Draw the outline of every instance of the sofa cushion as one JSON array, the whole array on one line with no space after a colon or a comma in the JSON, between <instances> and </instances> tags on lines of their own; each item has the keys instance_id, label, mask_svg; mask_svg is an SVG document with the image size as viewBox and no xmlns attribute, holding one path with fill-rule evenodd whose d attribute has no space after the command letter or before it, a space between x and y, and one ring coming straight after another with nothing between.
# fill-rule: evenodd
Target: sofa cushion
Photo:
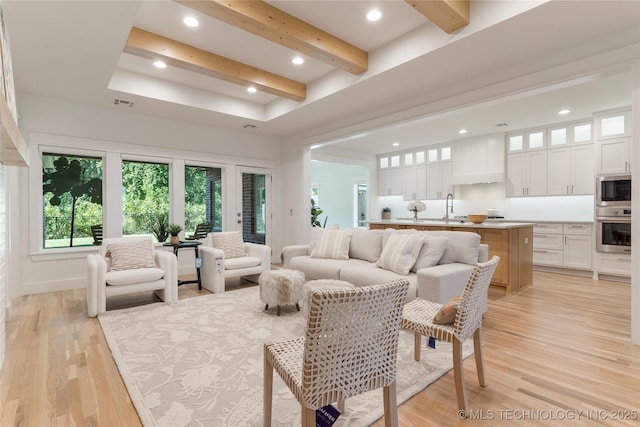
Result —
<instances>
[{"instance_id":1,"label":"sofa cushion","mask_svg":"<svg viewBox=\"0 0 640 427\"><path fill-rule=\"evenodd\" d=\"M136 269L117 271L110 271L106 274L105 278L107 285L116 286L130 285L139 283L152 282L161 279L164 275L164 271L159 268L138 268Z\"/></svg>"},{"instance_id":2,"label":"sofa cushion","mask_svg":"<svg viewBox=\"0 0 640 427\"><path fill-rule=\"evenodd\" d=\"M348 265L363 264L369 264L365 261L356 259L340 260L321 258L312 258L307 255L305 256L297 256L292 258L287 268L303 271L309 280L316 279L340 279L340 272L342 268Z\"/></svg>"},{"instance_id":3,"label":"sofa cushion","mask_svg":"<svg viewBox=\"0 0 640 427\"><path fill-rule=\"evenodd\" d=\"M414 264L421 249L423 242L423 237L416 234L392 234L389 238L383 249L377 264L381 268L392 271L401 275L407 275Z\"/></svg>"},{"instance_id":4,"label":"sofa cushion","mask_svg":"<svg viewBox=\"0 0 640 427\"><path fill-rule=\"evenodd\" d=\"M415 299L416 295L417 279L417 275L413 273L406 275L400 275L391 271L378 268L375 263L354 263L351 259L349 264L340 270L340 279L351 283L357 286L365 286L386 283L393 280L402 279L409 281L409 289L407 295L407 301Z\"/></svg>"},{"instance_id":5,"label":"sofa cushion","mask_svg":"<svg viewBox=\"0 0 640 427\"><path fill-rule=\"evenodd\" d=\"M239 257L227 259L225 256L224 266L225 270L229 270L242 269L261 265L261 259L256 257L244 256Z\"/></svg>"},{"instance_id":6,"label":"sofa cushion","mask_svg":"<svg viewBox=\"0 0 640 427\"><path fill-rule=\"evenodd\" d=\"M478 257L481 238L479 234L473 232L453 231L425 231L430 236L448 237L447 246L438 264L448 264L454 262L458 262L475 266L478 262Z\"/></svg>"},{"instance_id":7,"label":"sofa cushion","mask_svg":"<svg viewBox=\"0 0 640 427\"><path fill-rule=\"evenodd\" d=\"M448 240L446 237L430 236L425 236L423 240L423 244L418 256L415 264L410 270L416 273L418 269L435 266L441 258L446 248Z\"/></svg>"},{"instance_id":8,"label":"sofa cushion","mask_svg":"<svg viewBox=\"0 0 640 427\"><path fill-rule=\"evenodd\" d=\"M138 239L127 242L111 243L107 249L107 254L110 259L110 270L117 271L121 271L134 269L153 268L156 266L153 250L153 243L151 239Z\"/></svg>"},{"instance_id":9,"label":"sofa cushion","mask_svg":"<svg viewBox=\"0 0 640 427\"><path fill-rule=\"evenodd\" d=\"M375 262L379 259L382 249L382 242L383 230L351 229L351 238L349 250L349 258L355 258L371 262Z\"/></svg>"},{"instance_id":10,"label":"sofa cushion","mask_svg":"<svg viewBox=\"0 0 640 427\"><path fill-rule=\"evenodd\" d=\"M351 236L351 232L344 230L324 230L319 236L315 242L310 255L313 258L327 258L332 259L345 260L349 258L349 248Z\"/></svg>"}]
</instances>

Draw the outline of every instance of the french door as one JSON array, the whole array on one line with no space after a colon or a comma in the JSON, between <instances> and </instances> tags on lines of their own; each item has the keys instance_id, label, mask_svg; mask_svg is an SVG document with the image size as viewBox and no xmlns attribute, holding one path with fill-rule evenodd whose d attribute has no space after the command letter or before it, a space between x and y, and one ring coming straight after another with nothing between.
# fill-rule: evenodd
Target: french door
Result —
<instances>
[{"instance_id":1,"label":"french door","mask_svg":"<svg viewBox=\"0 0 640 427\"><path fill-rule=\"evenodd\" d=\"M238 227L242 232L244 242L263 244L270 244L270 233L272 217L271 212L271 170L254 168L243 168L239 170L238 176L240 192L238 199L237 220Z\"/></svg>"}]
</instances>

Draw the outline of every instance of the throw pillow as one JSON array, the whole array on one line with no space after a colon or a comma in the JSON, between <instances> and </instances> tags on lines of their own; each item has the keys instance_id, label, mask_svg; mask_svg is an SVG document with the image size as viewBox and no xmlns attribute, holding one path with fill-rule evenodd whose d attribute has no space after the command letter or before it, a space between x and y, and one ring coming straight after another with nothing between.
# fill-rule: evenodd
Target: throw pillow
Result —
<instances>
[{"instance_id":1,"label":"throw pillow","mask_svg":"<svg viewBox=\"0 0 640 427\"><path fill-rule=\"evenodd\" d=\"M474 232L454 231L427 231L426 233L432 236L447 237L448 241L444 252L438 264L447 264L457 262L472 265L478 264L478 257L481 239L480 235Z\"/></svg>"},{"instance_id":2,"label":"throw pillow","mask_svg":"<svg viewBox=\"0 0 640 427\"><path fill-rule=\"evenodd\" d=\"M408 275L411 268L415 263L423 243L423 237L417 234L392 234L388 239L383 249L379 259L376 265L384 269L389 270L401 275Z\"/></svg>"},{"instance_id":3,"label":"throw pillow","mask_svg":"<svg viewBox=\"0 0 640 427\"><path fill-rule=\"evenodd\" d=\"M351 237L351 233L345 230L325 230L319 235L310 253L311 258L319 258L340 259L344 260L349 259L349 248Z\"/></svg>"},{"instance_id":4,"label":"throw pillow","mask_svg":"<svg viewBox=\"0 0 640 427\"><path fill-rule=\"evenodd\" d=\"M415 264L411 269L411 271L416 272L423 268L435 266L441 258L446 248L448 240L446 237L424 237L424 241Z\"/></svg>"},{"instance_id":5,"label":"throw pillow","mask_svg":"<svg viewBox=\"0 0 640 427\"><path fill-rule=\"evenodd\" d=\"M240 231L232 231L230 232L219 232L211 233L213 247L219 249L223 250L226 259L241 257L245 255L242 236Z\"/></svg>"},{"instance_id":6,"label":"throw pillow","mask_svg":"<svg viewBox=\"0 0 640 427\"><path fill-rule=\"evenodd\" d=\"M433 324L450 324L454 323L457 313L457 309L460 302L461 296L456 296L451 299L447 304L443 305L439 311L435 315L433 319Z\"/></svg>"},{"instance_id":7,"label":"throw pillow","mask_svg":"<svg viewBox=\"0 0 640 427\"><path fill-rule=\"evenodd\" d=\"M321 228L319 227L312 227L311 230L311 236L310 243L308 251L308 255L310 255L318 240L326 230L335 230L339 229L339 225L335 224L328 227Z\"/></svg>"},{"instance_id":8,"label":"throw pillow","mask_svg":"<svg viewBox=\"0 0 640 427\"><path fill-rule=\"evenodd\" d=\"M382 242L383 230L352 229L350 230L352 234L349 251L349 258L354 258L364 260L370 262L376 262L380 256L382 248Z\"/></svg>"},{"instance_id":9,"label":"throw pillow","mask_svg":"<svg viewBox=\"0 0 640 427\"><path fill-rule=\"evenodd\" d=\"M123 242L110 244L107 251L111 259L111 265L110 270L117 271L128 270L142 268L151 268L156 267L153 251L153 243L149 238L142 240L133 240L130 242Z\"/></svg>"}]
</instances>

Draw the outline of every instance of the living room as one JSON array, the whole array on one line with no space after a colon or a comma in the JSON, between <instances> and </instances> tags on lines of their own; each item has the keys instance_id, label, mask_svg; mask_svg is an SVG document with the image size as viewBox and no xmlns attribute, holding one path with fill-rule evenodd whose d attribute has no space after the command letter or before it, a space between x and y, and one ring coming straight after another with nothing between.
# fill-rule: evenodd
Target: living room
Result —
<instances>
[{"instance_id":1,"label":"living room","mask_svg":"<svg viewBox=\"0 0 640 427\"><path fill-rule=\"evenodd\" d=\"M273 262L278 262L283 246L309 241L308 195L313 183L313 159L368 168L369 218L376 218L381 208L391 203L396 216L408 216L403 201L376 198L376 154L339 148L339 143L390 125L441 114L460 108L530 91L546 91L549 85L606 74L621 65L632 78L632 98L623 104L636 112L640 107L638 39L633 13L602 17L602 28L593 33L569 32L575 39L548 41L545 49L532 42L520 44L523 53L512 57L508 55L519 48L482 39L477 43L492 46L483 59L453 60L450 66L438 68L438 62L448 58L438 56L407 72L406 80L416 80L428 69L439 76L427 76L421 90L391 89L370 96L373 87L385 88L386 80L403 80L400 68L379 81L369 76L339 98L317 98L302 104L310 109L307 114L293 111L287 119L274 114L263 121L257 112L252 119L174 103L167 98L155 102L137 90L106 89L139 6L139 2L125 2L115 10L103 5L92 11L88 5L78 6L89 19L75 30L76 34L86 32L97 52L104 47L101 67L79 68L73 73L56 65L46 66L44 60L65 62L45 54L51 17L61 13L53 8L71 5L40 5L44 9L20 11L20 2L3 1L14 56L17 90L18 124L30 150L30 168L2 166L4 223L6 227L2 247L5 254L0 295L4 323L10 319L14 301L26 295L83 289L86 285L86 249L48 252L42 248L42 198L40 153L48 151L100 155L113 161L105 173L108 184L105 196L105 231L114 237L121 232L121 195L117 179L121 159L169 162L176 173L174 184L178 187L181 168L192 163L225 168L225 230L234 229L239 199L238 174L247 169L264 171L272 177L269 243L273 250ZM535 198L519 201L503 198L497 184L480 185L458 191L456 212L467 213L486 194L513 219L541 219L520 216L538 203ZM640 343L640 311L638 271L632 271L632 311L628 342ZM582 200L568 208L554 198L548 211L557 211L565 219L576 219L590 203ZM538 25L560 18L549 17L553 4L530 10ZM96 93L96 100L90 102L78 95L66 96L61 93L73 87L73 81L87 93ZM441 217L445 211L444 200L428 202L427 216ZM541 280L575 287L570 278L543 275ZM185 213L176 205L172 211L172 222L183 223ZM102 85L100 91L84 86L89 74ZM600 46L591 38L581 43L580 36L600 37L609 31L611 39L602 38ZM113 105L113 98L135 100L135 106ZM65 48L82 56L82 40ZM320 205L332 192L320 185ZM25 34L42 25L42 39ZM42 58L43 63L33 66L23 57ZM640 163L638 152L632 152L634 173ZM104 33L118 38L117 43L108 44ZM632 115L633 129L638 129L638 114ZM112 28L95 34L87 28ZM22 21L11 17L33 20L19 29ZM508 23L505 32L514 31L515 22ZM52 76L40 77L39 73L48 69ZM599 21L595 18L584 26L593 27ZM616 28L621 19L631 25ZM261 105L253 111L273 111ZM270 108L284 108L277 100ZM578 47L577 52L569 55L569 47ZM184 264L184 272L191 271L191 264ZM354 80L354 76L339 76L345 80ZM74 66L85 62L74 58ZM507 59L499 57L503 48ZM64 44L68 39L51 41ZM42 49L30 50L38 43ZM258 128L243 128L248 123Z\"/></svg>"}]
</instances>

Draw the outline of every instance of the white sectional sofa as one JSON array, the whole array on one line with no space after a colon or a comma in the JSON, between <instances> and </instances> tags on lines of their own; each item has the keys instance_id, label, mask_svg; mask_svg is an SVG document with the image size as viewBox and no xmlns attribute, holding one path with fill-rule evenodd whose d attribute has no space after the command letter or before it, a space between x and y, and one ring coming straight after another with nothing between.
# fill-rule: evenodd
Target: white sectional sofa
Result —
<instances>
[{"instance_id":1,"label":"white sectional sofa","mask_svg":"<svg viewBox=\"0 0 640 427\"><path fill-rule=\"evenodd\" d=\"M480 243L480 237L477 233L454 231L428 231L387 229L383 230L351 229L343 230L313 229L313 236L310 244L283 247L283 268L299 270L305 273L307 279L331 279L344 280L359 286L383 283L400 278L408 279L410 285L407 297L408 301L418 297L431 301L445 304L453 297L461 294L476 263L488 261L488 246ZM411 267L407 269L409 262Z\"/></svg>"}]
</instances>

